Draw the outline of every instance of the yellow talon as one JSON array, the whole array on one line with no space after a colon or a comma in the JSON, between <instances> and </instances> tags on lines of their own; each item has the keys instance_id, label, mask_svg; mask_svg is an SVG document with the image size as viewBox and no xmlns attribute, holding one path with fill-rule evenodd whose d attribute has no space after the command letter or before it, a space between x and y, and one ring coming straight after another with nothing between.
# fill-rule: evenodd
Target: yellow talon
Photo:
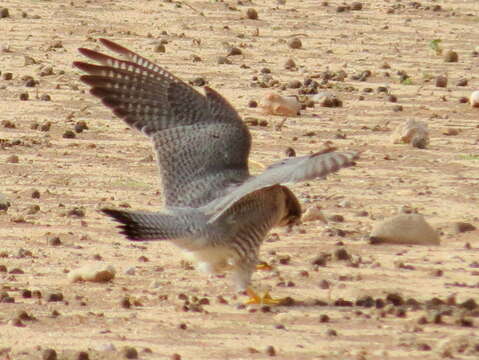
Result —
<instances>
[{"instance_id":1,"label":"yellow talon","mask_svg":"<svg viewBox=\"0 0 479 360\"><path fill-rule=\"evenodd\" d=\"M268 291L262 296L259 296L255 291L250 288L249 287L246 291L247 294L250 298L244 303L247 305L251 304L264 305L280 305L284 304L287 300L287 298L278 298L276 299L271 297Z\"/></svg>"},{"instance_id":2,"label":"yellow talon","mask_svg":"<svg viewBox=\"0 0 479 360\"><path fill-rule=\"evenodd\" d=\"M256 265L256 270L267 271L272 271L273 269L273 267L267 263L266 262L262 262Z\"/></svg>"}]
</instances>

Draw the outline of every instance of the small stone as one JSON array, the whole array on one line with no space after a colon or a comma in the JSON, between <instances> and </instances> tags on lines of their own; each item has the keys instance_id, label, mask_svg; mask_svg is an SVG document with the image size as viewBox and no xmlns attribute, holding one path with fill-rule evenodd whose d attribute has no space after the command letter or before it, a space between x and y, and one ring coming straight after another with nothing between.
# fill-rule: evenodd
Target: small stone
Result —
<instances>
[{"instance_id":1,"label":"small stone","mask_svg":"<svg viewBox=\"0 0 479 360\"><path fill-rule=\"evenodd\" d=\"M132 266L130 267L129 267L124 270L124 274L129 275L135 275L136 269L136 267Z\"/></svg>"},{"instance_id":2,"label":"small stone","mask_svg":"<svg viewBox=\"0 0 479 360\"><path fill-rule=\"evenodd\" d=\"M46 300L49 302L58 302L63 301L64 298L62 293L49 293L48 295L47 293Z\"/></svg>"},{"instance_id":3,"label":"small stone","mask_svg":"<svg viewBox=\"0 0 479 360\"><path fill-rule=\"evenodd\" d=\"M164 44L160 43L159 44L155 44L154 47L154 52L159 53L164 53L166 52L166 48Z\"/></svg>"},{"instance_id":4,"label":"small stone","mask_svg":"<svg viewBox=\"0 0 479 360\"><path fill-rule=\"evenodd\" d=\"M236 47L230 47L228 51L227 56L237 56L242 54L242 53L241 49L240 49Z\"/></svg>"},{"instance_id":5,"label":"small stone","mask_svg":"<svg viewBox=\"0 0 479 360\"><path fill-rule=\"evenodd\" d=\"M123 356L128 359L137 359L138 357L138 352L135 347L125 346L122 350Z\"/></svg>"},{"instance_id":6,"label":"small stone","mask_svg":"<svg viewBox=\"0 0 479 360\"><path fill-rule=\"evenodd\" d=\"M297 80L290 80L287 85L287 87L293 89L297 89L301 87L302 85L301 81Z\"/></svg>"},{"instance_id":7,"label":"small stone","mask_svg":"<svg viewBox=\"0 0 479 360\"><path fill-rule=\"evenodd\" d=\"M5 18L10 17L9 10L8 8L0 8L0 18Z\"/></svg>"},{"instance_id":8,"label":"small stone","mask_svg":"<svg viewBox=\"0 0 479 360\"><path fill-rule=\"evenodd\" d=\"M370 235L370 242L373 244L389 243L400 244L427 245L439 245L440 243L439 237L432 227L427 223L422 215L418 214L403 214L389 218L377 223L374 225Z\"/></svg>"},{"instance_id":9,"label":"small stone","mask_svg":"<svg viewBox=\"0 0 479 360\"><path fill-rule=\"evenodd\" d=\"M76 133L80 133L88 129L88 126L85 121L78 121L75 125L74 129Z\"/></svg>"},{"instance_id":10,"label":"small stone","mask_svg":"<svg viewBox=\"0 0 479 360\"><path fill-rule=\"evenodd\" d=\"M329 220L333 222L344 222L344 217L342 215L336 214L337 215L332 215L328 217L328 221Z\"/></svg>"},{"instance_id":11,"label":"small stone","mask_svg":"<svg viewBox=\"0 0 479 360\"><path fill-rule=\"evenodd\" d=\"M391 139L394 144L405 143L410 143L414 146L413 142L423 141L425 144L429 144L429 130L426 122L410 119L399 125L397 128L396 128L391 136Z\"/></svg>"},{"instance_id":12,"label":"small stone","mask_svg":"<svg viewBox=\"0 0 479 360\"><path fill-rule=\"evenodd\" d=\"M472 92L470 97L469 100L471 107L475 108L479 108L479 91L476 91Z\"/></svg>"},{"instance_id":13,"label":"small stone","mask_svg":"<svg viewBox=\"0 0 479 360\"><path fill-rule=\"evenodd\" d=\"M7 211L11 204L7 197L4 195L0 193L0 211Z\"/></svg>"},{"instance_id":14,"label":"small stone","mask_svg":"<svg viewBox=\"0 0 479 360\"><path fill-rule=\"evenodd\" d=\"M217 59L217 63L220 64L232 64L231 60L224 56L219 56Z\"/></svg>"},{"instance_id":15,"label":"small stone","mask_svg":"<svg viewBox=\"0 0 479 360\"><path fill-rule=\"evenodd\" d=\"M351 259L351 255L348 253L346 249L342 248L338 249L334 252L334 258L337 260L343 261L347 261Z\"/></svg>"},{"instance_id":16,"label":"small stone","mask_svg":"<svg viewBox=\"0 0 479 360\"><path fill-rule=\"evenodd\" d=\"M467 86L468 84L468 80L464 78L463 78L459 80L458 80L456 84L456 86Z\"/></svg>"},{"instance_id":17,"label":"small stone","mask_svg":"<svg viewBox=\"0 0 479 360\"><path fill-rule=\"evenodd\" d=\"M270 346L267 347L265 351L266 354L272 357L275 356L276 356L276 351L274 347L270 345Z\"/></svg>"},{"instance_id":18,"label":"small stone","mask_svg":"<svg viewBox=\"0 0 479 360\"><path fill-rule=\"evenodd\" d=\"M80 351L76 356L76 360L89 360L90 358L88 352L82 351Z\"/></svg>"},{"instance_id":19,"label":"small stone","mask_svg":"<svg viewBox=\"0 0 479 360\"><path fill-rule=\"evenodd\" d=\"M351 6L351 10L356 11L362 10L362 8L363 6L361 2L354 2L349 6Z\"/></svg>"},{"instance_id":20,"label":"small stone","mask_svg":"<svg viewBox=\"0 0 479 360\"><path fill-rule=\"evenodd\" d=\"M443 134L447 136L455 136L459 134L459 130L452 128L447 128L447 129L443 131Z\"/></svg>"},{"instance_id":21,"label":"small stone","mask_svg":"<svg viewBox=\"0 0 479 360\"><path fill-rule=\"evenodd\" d=\"M19 157L16 155L11 155L7 157L6 162L9 163L19 163Z\"/></svg>"},{"instance_id":22,"label":"small stone","mask_svg":"<svg viewBox=\"0 0 479 360\"><path fill-rule=\"evenodd\" d=\"M71 139L76 137L75 133L74 132L70 130L66 130L63 134L62 137L66 139Z\"/></svg>"},{"instance_id":23,"label":"small stone","mask_svg":"<svg viewBox=\"0 0 479 360\"><path fill-rule=\"evenodd\" d=\"M397 102L397 96L393 95L389 95L388 97L388 101L393 103Z\"/></svg>"},{"instance_id":24,"label":"small stone","mask_svg":"<svg viewBox=\"0 0 479 360\"><path fill-rule=\"evenodd\" d=\"M123 308L127 309L131 308L132 305L129 298L127 297L123 297L120 303L120 304Z\"/></svg>"},{"instance_id":25,"label":"small stone","mask_svg":"<svg viewBox=\"0 0 479 360\"><path fill-rule=\"evenodd\" d=\"M205 79L201 77L198 77L194 79L191 82L191 84L194 86L204 86L206 85L206 81Z\"/></svg>"},{"instance_id":26,"label":"small stone","mask_svg":"<svg viewBox=\"0 0 479 360\"><path fill-rule=\"evenodd\" d=\"M53 246L58 246L62 244L62 242L59 236L49 236L47 239L47 241L48 245Z\"/></svg>"},{"instance_id":27,"label":"small stone","mask_svg":"<svg viewBox=\"0 0 479 360\"><path fill-rule=\"evenodd\" d=\"M246 17L249 19L253 20L257 20L258 18L258 14L256 10L257 9L252 8L248 8L246 12Z\"/></svg>"},{"instance_id":28,"label":"small stone","mask_svg":"<svg viewBox=\"0 0 479 360\"><path fill-rule=\"evenodd\" d=\"M315 221L319 220L320 221L326 224L328 223L328 221L322 212L320 206L312 206L307 209L302 217L302 221L306 222Z\"/></svg>"},{"instance_id":29,"label":"small stone","mask_svg":"<svg viewBox=\"0 0 479 360\"><path fill-rule=\"evenodd\" d=\"M296 68L296 64L293 59L289 58L290 59L287 59L284 65L284 68L289 70L294 69Z\"/></svg>"},{"instance_id":30,"label":"small stone","mask_svg":"<svg viewBox=\"0 0 479 360\"><path fill-rule=\"evenodd\" d=\"M19 98L22 101L27 101L29 98L29 94L27 93L20 93Z\"/></svg>"},{"instance_id":31,"label":"small stone","mask_svg":"<svg viewBox=\"0 0 479 360\"><path fill-rule=\"evenodd\" d=\"M300 39L295 37L295 38L290 39L288 42L288 46L292 49L298 49L302 48L302 43Z\"/></svg>"},{"instance_id":32,"label":"small stone","mask_svg":"<svg viewBox=\"0 0 479 360\"><path fill-rule=\"evenodd\" d=\"M284 97L276 93L269 92L263 97L260 102L259 107L264 114L272 115L289 116L297 116L301 109L301 105L296 97Z\"/></svg>"},{"instance_id":33,"label":"small stone","mask_svg":"<svg viewBox=\"0 0 479 360\"><path fill-rule=\"evenodd\" d=\"M112 280L115 276L116 271L112 265L102 264L94 264L90 265L87 265L69 272L68 277L71 282L85 281L96 282L107 282Z\"/></svg>"},{"instance_id":34,"label":"small stone","mask_svg":"<svg viewBox=\"0 0 479 360\"><path fill-rule=\"evenodd\" d=\"M42 360L57 360L57 354L55 350L53 349L45 349L42 354Z\"/></svg>"},{"instance_id":35,"label":"small stone","mask_svg":"<svg viewBox=\"0 0 479 360\"><path fill-rule=\"evenodd\" d=\"M447 87L448 79L446 76L441 76L443 75L436 77L435 84L436 87L444 88Z\"/></svg>"},{"instance_id":36,"label":"small stone","mask_svg":"<svg viewBox=\"0 0 479 360\"><path fill-rule=\"evenodd\" d=\"M291 147L287 147L284 152L287 157L295 157L296 155L296 151Z\"/></svg>"},{"instance_id":37,"label":"small stone","mask_svg":"<svg viewBox=\"0 0 479 360\"><path fill-rule=\"evenodd\" d=\"M6 72L2 74L2 79L7 81L12 80L13 76L14 75L10 72Z\"/></svg>"},{"instance_id":38,"label":"small stone","mask_svg":"<svg viewBox=\"0 0 479 360\"><path fill-rule=\"evenodd\" d=\"M21 294L22 298L30 298L32 297L32 293L31 290L25 289L23 290L22 290Z\"/></svg>"},{"instance_id":39,"label":"small stone","mask_svg":"<svg viewBox=\"0 0 479 360\"><path fill-rule=\"evenodd\" d=\"M174 353L173 355L172 353L171 360L180 360L182 359L180 354L176 353Z\"/></svg>"},{"instance_id":40,"label":"small stone","mask_svg":"<svg viewBox=\"0 0 479 360\"><path fill-rule=\"evenodd\" d=\"M472 231L476 230L476 227L473 225L469 223L465 222L456 222L454 225L454 229L456 233L460 233Z\"/></svg>"},{"instance_id":41,"label":"small stone","mask_svg":"<svg viewBox=\"0 0 479 360\"><path fill-rule=\"evenodd\" d=\"M70 217L74 217L81 218L85 217L85 211L83 208L79 207L74 207L67 212L67 216Z\"/></svg>"},{"instance_id":42,"label":"small stone","mask_svg":"<svg viewBox=\"0 0 479 360\"><path fill-rule=\"evenodd\" d=\"M258 103L254 100L250 100L248 103L248 107L252 108L256 108L258 105Z\"/></svg>"},{"instance_id":43,"label":"small stone","mask_svg":"<svg viewBox=\"0 0 479 360\"><path fill-rule=\"evenodd\" d=\"M458 62L458 55L455 51L451 50L448 50L444 55L444 61L447 62Z\"/></svg>"}]
</instances>

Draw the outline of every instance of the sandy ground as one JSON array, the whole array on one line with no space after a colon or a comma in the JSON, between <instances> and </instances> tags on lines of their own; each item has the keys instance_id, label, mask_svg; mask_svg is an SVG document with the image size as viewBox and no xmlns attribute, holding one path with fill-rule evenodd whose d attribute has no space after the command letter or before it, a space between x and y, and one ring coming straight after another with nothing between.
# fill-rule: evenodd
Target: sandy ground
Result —
<instances>
[{"instance_id":1,"label":"sandy ground","mask_svg":"<svg viewBox=\"0 0 479 360\"><path fill-rule=\"evenodd\" d=\"M479 110L458 101L479 88L479 57L472 52L479 46L479 3L475 0L421 1L364 1L362 10L337 13L338 1L287 1L283 6L274 1L118 1L3 1L0 6L8 8L11 17L0 19L0 172L0 192L10 198L11 208L0 213L0 266L6 266L0 274L0 359L41 359L46 348L55 349L60 359L81 359L79 352L86 351L90 359L116 359L124 357L124 347L135 347L141 359L264 359L274 355L278 359L479 359L479 307L460 305L470 298L479 303L479 230L457 234L453 224L461 220L479 227ZM283 157L286 147L293 147L299 156L320 149L326 140L343 149L363 150L359 165L324 180L292 187L305 207L321 205L326 216L342 215L345 222L308 222L288 232L280 228L267 238L261 250L261 258L277 265L274 272L256 272L253 282L258 289L272 289L273 295L293 297L299 304L290 307L256 308L239 306L246 298L234 294L227 278L209 279L183 262L178 250L169 243L131 244L118 235L113 223L97 211L104 206L151 210L160 207L159 185L148 139L127 128L87 92L71 62L80 59L77 47L96 48L99 36L115 40L148 57L187 81L200 76L227 97L243 116L268 121L267 127L250 126L254 141L252 160L266 164ZM330 90L343 101L343 108L314 107L304 110L300 117L288 119L281 130L275 129L282 117L261 115L247 104L271 89L251 86L263 67L281 84L314 76L326 70L347 72L345 81L329 81ZM441 246L371 246L366 238L374 222L398 213L403 205L419 211L441 234ZM428 123L432 135L427 150L392 144L389 137L396 126L410 118ZM114 265L118 276L110 283L68 283L67 272L89 263ZM313 267L310 261L322 253L334 253L342 247L353 257L351 261L330 260L324 267ZM459 54L459 62L447 63L428 46L436 38L444 50L453 49ZM243 55L229 57L232 64L217 65L217 57L227 55L227 44L241 48ZM79 121L85 121L89 128L72 139L62 136ZM375 90L382 85L399 98L396 104ZM302 49L291 50L286 42L296 35L303 43ZM445 74L449 80L447 88L436 88L434 78ZM370 295L378 306L362 307L355 301ZM247 7L258 10L259 20L244 19ZM296 71L284 70L284 62L290 57L298 64ZM369 69L373 74L365 81L353 80L353 76ZM165 54L153 51L160 40L167 40ZM37 87L25 87L26 75L38 81ZM405 306L389 305L387 300L409 300ZM37 320L18 320L22 309ZM402 69L411 79L401 84L398 74ZM120 304L126 296L134 304L128 309ZM76 207L85 212L83 218L70 214ZM51 294L62 293L63 301L51 301ZM298 94L296 89L277 90L283 94ZM455 86L462 77L468 80L468 86ZM458 130L457 136L444 135L450 128ZM58 236L62 244L55 246L49 239ZM29 101L20 101L20 93L29 93ZM3 78L8 71L14 74L12 81ZM52 101L41 101L42 94L49 94ZM49 132L40 128L51 121ZM25 290L38 291L30 298ZM338 128L347 136L337 138ZM403 112L392 109L401 104ZM133 267L133 276L124 272ZM36 189L40 198L31 197Z\"/></svg>"}]
</instances>

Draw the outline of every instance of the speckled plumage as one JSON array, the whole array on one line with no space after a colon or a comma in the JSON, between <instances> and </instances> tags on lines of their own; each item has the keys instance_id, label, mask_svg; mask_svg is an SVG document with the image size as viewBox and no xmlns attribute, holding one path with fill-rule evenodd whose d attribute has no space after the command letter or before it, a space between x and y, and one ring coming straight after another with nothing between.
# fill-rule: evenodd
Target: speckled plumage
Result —
<instances>
[{"instance_id":1,"label":"speckled plumage","mask_svg":"<svg viewBox=\"0 0 479 360\"><path fill-rule=\"evenodd\" d=\"M203 95L165 70L123 47L108 40L100 39L101 43L124 59L118 59L87 49L79 49L82 54L101 65L75 62L75 66L88 73L80 79L91 87L91 92L129 125L150 137L154 145L160 170L164 207L161 212L132 212L110 209L102 211L120 223L121 232L134 241L169 240L195 257L201 269L213 273L232 270L234 283L240 291L248 286L257 262L261 242L272 227L293 224L301 218L301 208L295 196L284 184L324 177L329 173L354 164L358 153L329 151L301 157L286 159L271 166L259 176L251 176L247 167L251 143L250 133L235 110L220 94L207 87Z\"/></svg>"}]
</instances>

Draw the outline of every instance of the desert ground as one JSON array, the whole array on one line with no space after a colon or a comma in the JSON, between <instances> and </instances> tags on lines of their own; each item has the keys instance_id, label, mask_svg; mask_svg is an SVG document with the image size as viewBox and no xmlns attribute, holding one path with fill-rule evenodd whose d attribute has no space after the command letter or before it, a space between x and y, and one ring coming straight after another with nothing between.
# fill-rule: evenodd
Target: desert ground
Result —
<instances>
[{"instance_id":1,"label":"desert ground","mask_svg":"<svg viewBox=\"0 0 479 360\"><path fill-rule=\"evenodd\" d=\"M361 1L362 7L351 2L303 0L228 1L198 0L83 1L4 0L0 21L0 193L11 205L0 212L0 359L269 359L479 359L479 230L458 229L458 221L479 227L479 111L463 100L479 87L479 2L475 0L408 1L380 0ZM196 270L172 243L131 243L119 235L114 223L98 211L103 207L151 210L161 209L161 189L149 139L126 126L89 93L71 62L82 59L78 47L100 50L99 37L113 40L150 59L188 82L200 78L227 98L250 126L253 142L251 157L253 172L286 156L289 146L299 155L311 154L329 144L344 150L362 151L357 165L320 180L290 186L305 209L318 205L329 222L309 221L295 227L273 229L261 248L261 259L273 265L273 271L256 271L252 285L261 292L270 289L273 296L293 298L291 306L243 306L246 297L236 294L228 277L209 278ZM405 211L421 213L440 235L440 246L370 244L368 235L376 222ZM298 117L267 116L249 105L271 91L284 95L298 95L301 89L289 87L298 79L301 83L310 78L320 83L318 91L329 91L342 101L342 107L307 106ZM430 132L429 144L423 149L390 141L395 128L410 119L426 122ZM105 283L69 281L68 272L89 265L113 265L116 277ZM458 62L445 62L444 54L451 49L458 54ZM435 86L438 75L449 79L446 87ZM293 37L301 40L301 49L288 46ZM256 9L258 19L248 19L247 9ZM239 55L228 55L232 46L241 50ZM328 78L328 74L346 73L344 78ZM286 60L292 59L296 66L285 69ZM322 255L323 263L312 264Z\"/></svg>"}]
</instances>

